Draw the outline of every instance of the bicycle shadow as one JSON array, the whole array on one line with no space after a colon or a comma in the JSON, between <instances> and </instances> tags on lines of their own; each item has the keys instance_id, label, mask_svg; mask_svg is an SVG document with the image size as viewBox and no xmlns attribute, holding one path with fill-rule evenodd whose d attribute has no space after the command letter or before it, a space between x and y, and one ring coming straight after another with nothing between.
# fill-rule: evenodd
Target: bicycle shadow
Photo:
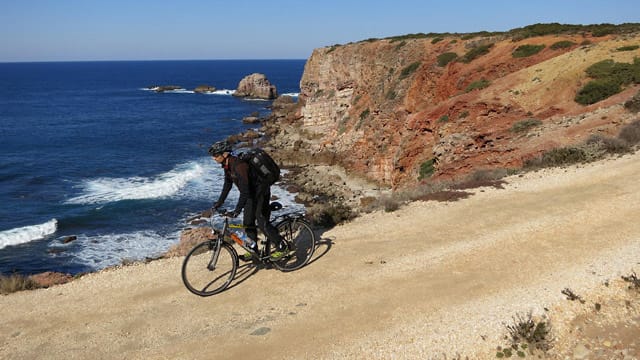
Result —
<instances>
[{"instance_id":1,"label":"bicycle shadow","mask_svg":"<svg viewBox=\"0 0 640 360\"><path fill-rule=\"evenodd\" d=\"M232 289L248 280L257 273L262 270L270 270L275 268L269 264L249 262L245 263L241 262L232 282L225 291ZM294 271L300 271L314 263L326 255L331 249L334 244L334 239L321 236L329 229L314 229L314 234L318 240L316 241L313 256L305 266Z\"/></svg>"}]
</instances>

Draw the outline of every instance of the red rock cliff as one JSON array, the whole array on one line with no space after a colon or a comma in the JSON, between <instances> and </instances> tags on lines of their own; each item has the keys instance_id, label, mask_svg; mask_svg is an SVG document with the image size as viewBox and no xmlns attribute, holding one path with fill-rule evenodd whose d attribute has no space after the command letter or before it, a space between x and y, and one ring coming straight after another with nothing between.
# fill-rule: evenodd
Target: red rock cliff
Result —
<instances>
[{"instance_id":1,"label":"red rock cliff","mask_svg":"<svg viewBox=\"0 0 640 360\"><path fill-rule=\"evenodd\" d=\"M299 132L283 131L277 137L305 161L314 156L340 163L349 171L395 188L417 183L422 163L434 162L434 178L451 178L477 169L519 167L523 161L551 148L579 142L594 134L615 135L621 126L633 120L636 115L625 110L622 104L638 92L638 86L633 84L617 95L586 107L575 102L576 93L589 80L584 69L597 62L607 59L629 63L640 56L640 50L618 51L622 47L640 44L640 36L631 34L596 37L584 33L579 35L552 35L515 40L505 35L467 39L461 37L386 39L316 49L308 60L301 81L300 108L297 123ZM540 52L530 56L514 58L513 51L523 45L545 45ZM513 132L513 124L535 118L540 124L523 133ZM484 45L485 53L473 58L469 52ZM444 53L455 53L457 60L445 64ZM551 45L562 41L571 46L558 48Z\"/></svg>"}]
</instances>

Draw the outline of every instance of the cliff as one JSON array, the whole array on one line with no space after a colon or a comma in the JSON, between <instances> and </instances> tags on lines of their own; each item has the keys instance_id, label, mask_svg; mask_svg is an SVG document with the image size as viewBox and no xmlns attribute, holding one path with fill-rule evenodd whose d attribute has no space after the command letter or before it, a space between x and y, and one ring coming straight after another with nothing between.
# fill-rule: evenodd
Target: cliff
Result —
<instances>
[{"instance_id":1,"label":"cliff","mask_svg":"<svg viewBox=\"0 0 640 360\"><path fill-rule=\"evenodd\" d=\"M540 155L547 150L581 142L593 135L615 136L621 127L638 117L622 105L638 92L638 80L624 86L619 93L587 106L576 102L576 94L591 80L586 71L590 66L604 60L632 65L639 55L640 35L633 25L631 31L614 31L604 35L589 31L569 31L533 36L513 31L507 33L462 35L452 34L394 37L315 49L305 65L297 112L270 134L279 148L289 152L288 160L292 163L306 162L339 164L349 172L393 188L413 185L424 179L450 179L479 169L518 168L527 160Z\"/></svg>"}]
</instances>

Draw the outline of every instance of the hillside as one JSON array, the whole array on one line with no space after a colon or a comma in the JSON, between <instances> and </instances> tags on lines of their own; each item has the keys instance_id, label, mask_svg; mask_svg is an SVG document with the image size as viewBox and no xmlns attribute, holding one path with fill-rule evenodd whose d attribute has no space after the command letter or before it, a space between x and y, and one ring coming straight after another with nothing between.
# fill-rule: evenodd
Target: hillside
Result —
<instances>
[{"instance_id":1,"label":"hillside","mask_svg":"<svg viewBox=\"0 0 640 360\"><path fill-rule=\"evenodd\" d=\"M271 125L272 146L281 152L281 160L290 164L338 164L347 171L383 186L398 189L414 186L419 182L457 178L481 169L520 168L527 161L555 148L581 143L593 135L615 136L621 127L637 119L637 115L624 109L623 104L639 92L638 80L624 85L621 92L590 105L576 103L576 95L591 79L585 70L604 59L631 65L640 55L638 26L622 27L605 35L584 29L539 35L516 32L492 34L437 34L376 39L316 49L308 60L301 83L301 92L297 111ZM513 128L528 122L535 125L518 132ZM420 174L431 164L432 172Z\"/></svg>"}]
</instances>

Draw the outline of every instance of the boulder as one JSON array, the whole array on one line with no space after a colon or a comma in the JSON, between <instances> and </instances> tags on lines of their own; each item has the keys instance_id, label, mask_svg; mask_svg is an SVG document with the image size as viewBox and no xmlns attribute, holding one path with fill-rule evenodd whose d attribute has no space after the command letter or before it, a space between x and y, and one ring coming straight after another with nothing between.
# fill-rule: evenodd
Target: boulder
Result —
<instances>
[{"instance_id":1,"label":"boulder","mask_svg":"<svg viewBox=\"0 0 640 360\"><path fill-rule=\"evenodd\" d=\"M47 272L36 274L29 276L30 279L36 283L41 287L49 287L53 285L63 284L73 280L73 276L69 274L54 272Z\"/></svg>"},{"instance_id":2,"label":"boulder","mask_svg":"<svg viewBox=\"0 0 640 360\"><path fill-rule=\"evenodd\" d=\"M278 96L276 87L270 83L264 74L254 73L243 78L238 85L237 89L233 95L239 97L245 97L263 99L274 99Z\"/></svg>"},{"instance_id":3,"label":"boulder","mask_svg":"<svg viewBox=\"0 0 640 360\"><path fill-rule=\"evenodd\" d=\"M172 246L164 255L165 258L168 258L178 256L185 256L193 247L201 242L205 241L213 236L211 228L207 226L203 227L184 229L181 235L179 243Z\"/></svg>"},{"instance_id":4,"label":"boulder","mask_svg":"<svg viewBox=\"0 0 640 360\"><path fill-rule=\"evenodd\" d=\"M198 85L194 90L195 93L211 93L216 91L216 89L214 86L204 85Z\"/></svg>"},{"instance_id":5,"label":"boulder","mask_svg":"<svg viewBox=\"0 0 640 360\"><path fill-rule=\"evenodd\" d=\"M147 87L147 89L152 90L156 92L163 92L167 91L183 89L182 88L181 86L173 85L166 85L158 86L154 85L152 86Z\"/></svg>"}]
</instances>

